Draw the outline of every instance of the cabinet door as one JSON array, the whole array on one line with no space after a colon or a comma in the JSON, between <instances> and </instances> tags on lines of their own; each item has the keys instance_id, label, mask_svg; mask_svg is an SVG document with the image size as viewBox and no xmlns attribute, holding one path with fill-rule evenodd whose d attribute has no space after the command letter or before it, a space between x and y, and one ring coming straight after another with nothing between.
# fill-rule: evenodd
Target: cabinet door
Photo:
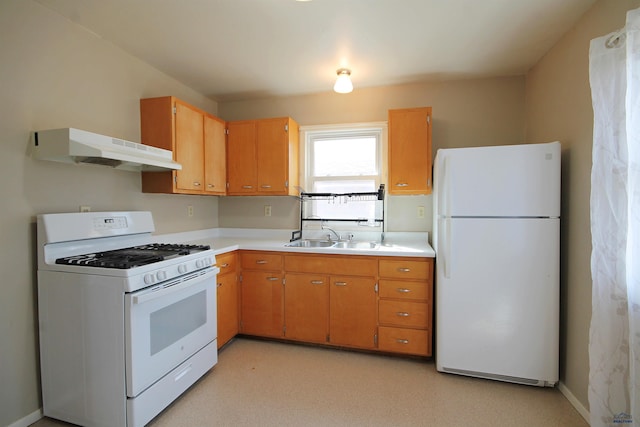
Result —
<instances>
[{"instance_id":1,"label":"cabinet door","mask_svg":"<svg viewBox=\"0 0 640 427\"><path fill-rule=\"evenodd\" d=\"M332 344L366 348L375 348L374 338L376 331L376 303L375 280L371 278L340 276L332 276L331 280L330 293L330 340Z\"/></svg>"},{"instance_id":2,"label":"cabinet door","mask_svg":"<svg viewBox=\"0 0 640 427\"><path fill-rule=\"evenodd\" d=\"M258 186L257 190L261 193L270 194L287 194L287 186L289 157L288 130L288 118L279 118L277 119L267 119L257 121L257 133L256 144L258 164Z\"/></svg>"},{"instance_id":3,"label":"cabinet door","mask_svg":"<svg viewBox=\"0 0 640 427\"><path fill-rule=\"evenodd\" d=\"M226 147L225 124L223 121L213 117L204 115L204 166L205 186L204 191L209 194L226 194Z\"/></svg>"},{"instance_id":4,"label":"cabinet door","mask_svg":"<svg viewBox=\"0 0 640 427\"><path fill-rule=\"evenodd\" d=\"M227 140L227 175L228 183L227 194L231 195L254 194L257 192L257 173L256 140L256 121L242 121L240 122L227 122L228 131Z\"/></svg>"},{"instance_id":5,"label":"cabinet door","mask_svg":"<svg viewBox=\"0 0 640 427\"><path fill-rule=\"evenodd\" d=\"M285 276L285 338L318 343L326 343L329 330L329 278L323 275L290 273Z\"/></svg>"},{"instance_id":6,"label":"cabinet door","mask_svg":"<svg viewBox=\"0 0 640 427\"><path fill-rule=\"evenodd\" d=\"M204 127L203 114L190 106L181 102L176 101L175 105L176 109L175 119L176 145L176 161L182 165L182 170L176 172L177 180L176 187L181 190L191 190L202 191L204 180L204 148L203 143Z\"/></svg>"},{"instance_id":7,"label":"cabinet door","mask_svg":"<svg viewBox=\"0 0 640 427\"><path fill-rule=\"evenodd\" d=\"M238 309L239 307L239 299L237 283L237 276L235 272L218 275L217 300L218 330L218 348L221 347L238 333L239 315Z\"/></svg>"},{"instance_id":8,"label":"cabinet door","mask_svg":"<svg viewBox=\"0 0 640 427\"><path fill-rule=\"evenodd\" d=\"M389 194L430 194L432 187L431 121L431 107L409 109L389 110L389 183L388 190Z\"/></svg>"},{"instance_id":9,"label":"cabinet door","mask_svg":"<svg viewBox=\"0 0 640 427\"><path fill-rule=\"evenodd\" d=\"M283 291L282 278L279 272L247 271L243 271L242 275L241 290L242 306L241 313L241 332L245 334L273 337L283 337Z\"/></svg>"}]
</instances>

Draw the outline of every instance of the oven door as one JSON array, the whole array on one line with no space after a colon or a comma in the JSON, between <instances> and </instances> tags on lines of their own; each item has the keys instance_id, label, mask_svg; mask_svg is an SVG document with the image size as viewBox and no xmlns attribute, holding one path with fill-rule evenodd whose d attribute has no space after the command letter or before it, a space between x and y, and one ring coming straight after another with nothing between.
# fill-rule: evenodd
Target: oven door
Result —
<instances>
[{"instance_id":1,"label":"oven door","mask_svg":"<svg viewBox=\"0 0 640 427\"><path fill-rule=\"evenodd\" d=\"M217 333L216 286L216 275L219 269L211 267L136 292L125 294L126 366L127 397L136 396L216 338Z\"/></svg>"}]
</instances>

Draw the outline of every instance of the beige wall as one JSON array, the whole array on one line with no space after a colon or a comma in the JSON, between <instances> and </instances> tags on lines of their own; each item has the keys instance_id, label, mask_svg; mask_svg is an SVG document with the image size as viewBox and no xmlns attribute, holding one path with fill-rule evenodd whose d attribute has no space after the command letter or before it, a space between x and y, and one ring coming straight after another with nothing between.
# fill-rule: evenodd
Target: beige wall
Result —
<instances>
[{"instance_id":1,"label":"beige wall","mask_svg":"<svg viewBox=\"0 0 640 427\"><path fill-rule=\"evenodd\" d=\"M591 103L588 69L589 44L591 39L604 35L624 26L626 11L640 6L640 0L599 0L582 18L577 25L560 40L527 75L527 140L531 142L556 138L562 142L563 150L562 174L561 265L562 326L561 335L561 377L564 384L581 404L588 409L588 337L591 312L591 285L590 262L591 244L589 206L593 113Z\"/></svg>"},{"instance_id":2,"label":"beige wall","mask_svg":"<svg viewBox=\"0 0 640 427\"><path fill-rule=\"evenodd\" d=\"M331 92L311 95L219 103L219 116L226 120L236 120L285 116L292 116L301 126L329 124L386 121L389 109L429 106L433 107L433 126L432 130L433 152L440 148L472 146L513 144L525 142L525 118L524 101L525 82L523 76L407 85L378 88L356 88L352 94L342 95ZM280 199L275 198L270 202L274 207L271 218L263 217L263 206L268 198L251 199L237 197L219 199L220 226L229 227L245 226L258 228L262 227L293 228L298 227L298 216L292 214L297 208L297 201L293 198ZM397 196L388 198L386 221L387 231L431 231L431 196ZM424 206L429 214L423 219L418 219L416 213L418 206Z\"/></svg>"},{"instance_id":3,"label":"beige wall","mask_svg":"<svg viewBox=\"0 0 640 427\"><path fill-rule=\"evenodd\" d=\"M217 197L141 195L140 174L95 166L78 166L33 160L27 156L30 131L70 126L140 142L138 101L141 97L175 95L213 113L218 109L216 103L197 93L30 0L0 2L0 127L0 181L2 243L0 249L0 426L6 426L35 412L41 407L39 383L36 305L35 216L41 213L78 211L80 205L90 205L93 210L152 210L159 231L168 232L217 227ZM195 217L187 218L187 205L195 206Z\"/></svg>"}]
</instances>

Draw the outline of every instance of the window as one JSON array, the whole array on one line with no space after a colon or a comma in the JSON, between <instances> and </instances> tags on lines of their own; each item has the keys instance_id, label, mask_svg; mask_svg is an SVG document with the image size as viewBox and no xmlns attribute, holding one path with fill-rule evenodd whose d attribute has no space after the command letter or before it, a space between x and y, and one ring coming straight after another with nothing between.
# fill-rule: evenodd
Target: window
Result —
<instances>
[{"instance_id":1,"label":"window","mask_svg":"<svg viewBox=\"0 0 640 427\"><path fill-rule=\"evenodd\" d=\"M316 193L342 193L375 192L383 181L382 159L383 155L383 138L386 143L386 123L369 123L362 124L307 127L302 129L305 143L305 156L304 191ZM347 204L315 202L312 208L314 214L321 218L370 218L373 214L373 204Z\"/></svg>"}]
</instances>

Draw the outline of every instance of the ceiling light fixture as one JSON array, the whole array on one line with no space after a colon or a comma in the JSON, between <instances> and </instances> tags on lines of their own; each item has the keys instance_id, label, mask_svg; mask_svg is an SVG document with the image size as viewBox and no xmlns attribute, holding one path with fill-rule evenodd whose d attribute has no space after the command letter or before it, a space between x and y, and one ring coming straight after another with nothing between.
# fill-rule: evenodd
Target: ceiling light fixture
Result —
<instances>
[{"instance_id":1,"label":"ceiling light fixture","mask_svg":"<svg viewBox=\"0 0 640 427\"><path fill-rule=\"evenodd\" d=\"M353 89L353 85L350 79L350 70L345 68L337 69L337 76L338 76L334 85L334 91L338 93L350 93Z\"/></svg>"}]
</instances>

